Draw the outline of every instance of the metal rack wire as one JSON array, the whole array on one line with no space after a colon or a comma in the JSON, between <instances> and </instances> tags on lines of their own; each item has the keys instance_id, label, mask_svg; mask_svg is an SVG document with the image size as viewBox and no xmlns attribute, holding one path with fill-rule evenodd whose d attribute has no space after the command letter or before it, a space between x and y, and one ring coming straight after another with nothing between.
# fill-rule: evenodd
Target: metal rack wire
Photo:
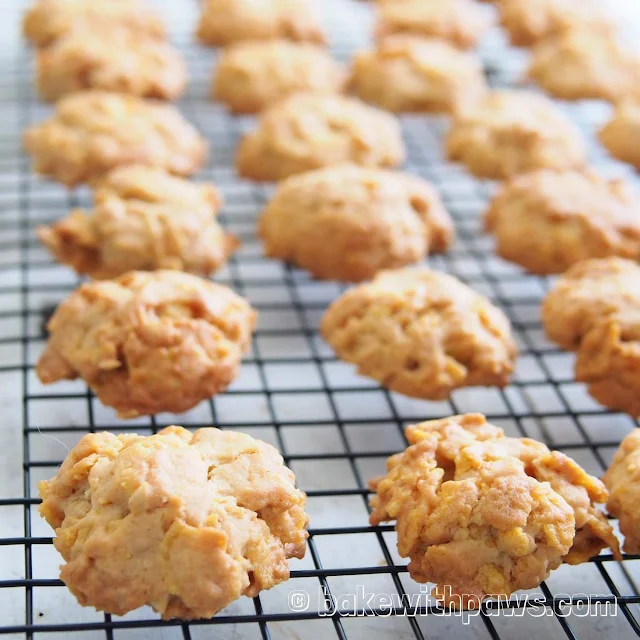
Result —
<instances>
[{"instance_id":1,"label":"metal rack wire","mask_svg":"<svg viewBox=\"0 0 640 640\"><path fill-rule=\"evenodd\" d=\"M430 263L455 275L492 298L510 317L521 351L515 380L505 389L458 390L449 402L432 403L406 399L354 375L351 367L336 360L316 331L323 308L341 291L335 283L313 281L300 271L263 258L254 232L256 216L270 194L270 187L239 181L233 173L233 152L239 137L253 122L248 118L233 118L205 98L214 54L191 45L190 33L196 16L195 2L165 0L164 5L189 64L192 83L180 107L212 143L211 161L199 179L215 181L226 198L221 223L243 240L242 248L216 278L249 298L260 314L259 326L239 378L228 392L180 416L163 415L121 422L77 380L43 388L32 369L45 338L43 327L47 314L79 282L68 269L54 264L34 238L35 225L59 218L71 206L90 203L89 193L82 189L69 195L60 186L35 179L20 148L20 130L47 114L32 92L32 55L17 41L0 54L3 67L0 88L0 400L5 419L0 427L0 637L105 637L326 638L490 638L640 636L638 559L629 556L619 565L608 552L580 567L562 567L525 602L515 598L505 604L485 603L478 616L447 617L408 576L406 562L397 556L393 526L369 527L367 479L382 472L386 457L404 447L403 427L415 421L469 411L480 411L510 434L535 437L575 457L590 473L601 474L622 436L635 426L630 418L602 410L572 379L572 355L561 353L543 339L537 309L549 282L523 273L493 256L491 240L480 233L480 216L492 187L469 178L462 169L445 162L440 152L445 119L419 116L401 118L409 153L408 170L434 181L456 223L459 238L453 250ZM277 446L309 496L310 529L309 550L304 560L292 562L292 580L251 600L243 598L211 620L190 623L162 622L149 608L117 618L79 607L57 578L59 560L51 544L51 532L37 515L37 481L51 476L69 448L85 433L99 430L151 432L172 423L244 430ZM339 58L364 43L369 7L349 0L328 0L321 5ZM482 51L493 84L512 82L520 58L494 33ZM604 115L598 108L583 105L568 108L591 141L594 124ZM610 162L594 145L591 160L605 170L632 175L628 169ZM1 8L15 26L25 2ZM391 606L366 600L369 593L397 595ZM291 600L291 593L308 594L308 609L295 611L302 604ZM591 617L598 605L617 605L604 617ZM365 611L379 616L354 616Z\"/></svg>"}]
</instances>

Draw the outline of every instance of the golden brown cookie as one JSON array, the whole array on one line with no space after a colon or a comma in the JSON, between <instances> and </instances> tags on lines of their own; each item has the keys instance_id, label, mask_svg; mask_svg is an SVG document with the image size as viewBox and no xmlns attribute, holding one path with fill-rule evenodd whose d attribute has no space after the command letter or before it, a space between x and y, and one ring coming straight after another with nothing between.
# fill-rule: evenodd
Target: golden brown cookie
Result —
<instances>
[{"instance_id":1,"label":"golden brown cookie","mask_svg":"<svg viewBox=\"0 0 640 640\"><path fill-rule=\"evenodd\" d=\"M640 260L640 196L626 183L620 180L606 180L591 172L541 170L519 175L505 183L493 200L486 214L485 221L486 228L495 235L497 254L537 274L563 273L570 265L585 259L617 256Z\"/></svg>"},{"instance_id":2,"label":"golden brown cookie","mask_svg":"<svg viewBox=\"0 0 640 640\"><path fill-rule=\"evenodd\" d=\"M86 89L98 89L129 94L142 97L170 100L178 98L184 91L187 80L187 72L183 58L175 48L164 42L147 38L123 29L103 30L87 30L76 28L50 46L38 52L36 65L37 85L40 94L45 100L54 101L67 94Z\"/></svg>"},{"instance_id":3,"label":"golden brown cookie","mask_svg":"<svg viewBox=\"0 0 640 640\"><path fill-rule=\"evenodd\" d=\"M149 272L131 272L113 280L97 281L82 285L60 305L48 323L49 339L36 367L37 376L46 384L63 379L83 378L105 405L114 407L120 416L127 418L163 412L180 413L224 390L237 375L241 358L249 343L257 316L247 302L228 288L190 274L174 271Z\"/></svg>"},{"instance_id":4,"label":"golden brown cookie","mask_svg":"<svg viewBox=\"0 0 640 640\"><path fill-rule=\"evenodd\" d=\"M53 479L38 484L43 502L38 511L55 530L54 545L66 562L61 569L61 578L81 603L119 616L148 604L165 619L209 618L242 595L251 597L289 578L288 558L305 556L306 541L305 493L295 488L295 477L275 448L243 433L206 428L191 432L173 425L153 435L98 433L85 435L71 451Z\"/></svg>"},{"instance_id":5,"label":"golden brown cookie","mask_svg":"<svg viewBox=\"0 0 640 640\"><path fill-rule=\"evenodd\" d=\"M628 163L640 169L640 102L623 102L616 109L611 119L602 129L599 134L600 140L612 156L620 160Z\"/></svg>"},{"instance_id":6,"label":"golden brown cookie","mask_svg":"<svg viewBox=\"0 0 640 640\"><path fill-rule=\"evenodd\" d=\"M295 41L305 41L321 44L325 43L325 35L312 10L308 0L206 0L196 32L197 37L202 44L216 46L227 46L236 42L250 40L287 39Z\"/></svg>"},{"instance_id":7,"label":"golden brown cookie","mask_svg":"<svg viewBox=\"0 0 640 640\"><path fill-rule=\"evenodd\" d=\"M610 495L607 505L607 509L611 515L619 519L620 532L625 536L624 547L625 552L632 554L640 554L640 429L636 428L624 438L615 454L611 464L603 478Z\"/></svg>"},{"instance_id":8,"label":"golden brown cookie","mask_svg":"<svg viewBox=\"0 0 640 640\"><path fill-rule=\"evenodd\" d=\"M281 183L262 215L259 225L259 232L267 256L284 260L309 271L317 278L356 282L373 277L381 269L401 266L423 259L428 253L446 250L453 240L454 231L453 224L436 191L429 183L416 176L386 170L347 166L336 166L317 170L290 177Z\"/></svg>"},{"instance_id":9,"label":"golden brown cookie","mask_svg":"<svg viewBox=\"0 0 640 640\"><path fill-rule=\"evenodd\" d=\"M341 65L324 50L313 44L292 42L285 40L241 42L224 50L220 57L213 80L211 92L213 98L224 103L234 113L257 113L278 100L297 92L327 94L338 93L342 90L345 79L345 73Z\"/></svg>"},{"instance_id":10,"label":"golden brown cookie","mask_svg":"<svg viewBox=\"0 0 640 640\"><path fill-rule=\"evenodd\" d=\"M395 520L400 556L410 558L408 569L412 578L420 583L435 582L434 596L455 608L477 609L486 597L509 597L515 590L537 588L561 562L578 565L608 547L620 558L619 544L604 514L594 504L607 501L608 493L602 482L587 473L571 458L532 439L505 437L503 430L488 423L481 414L466 414L409 426L405 433L410 445L406 450L388 459L386 476L372 482L371 487L376 493L372 500L371 524Z\"/></svg>"},{"instance_id":11,"label":"golden brown cookie","mask_svg":"<svg viewBox=\"0 0 640 640\"><path fill-rule=\"evenodd\" d=\"M425 268L407 269L379 272L371 282L351 288L329 306L322 319L321 334L340 358L356 365L360 374L373 378L389 389L410 396L433 400L447 399L453 390L467 386L506 386L513 370L516 352L509 322L505 315L487 299L452 276Z\"/></svg>"},{"instance_id":12,"label":"golden brown cookie","mask_svg":"<svg viewBox=\"0 0 640 640\"><path fill-rule=\"evenodd\" d=\"M381 2L376 32L379 40L391 34L406 33L446 40L456 47L464 49L475 47L490 25L489 21L481 8L471 0L416 0L406 0L402 2Z\"/></svg>"},{"instance_id":13,"label":"golden brown cookie","mask_svg":"<svg viewBox=\"0 0 640 640\"><path fill-rule=\"evenodd\" d=\"M541 168L558 169L573 169L582 167L586 161L586 150L584 142L578 129L558 111L553 103L544 97L528 91L496 90L487 94L472 106L456 113L446 140L446 149L449 160L463 162L469 171L478 177L500 179Z\"/></svg>"},{"instance_id":14,"label":"golden brown cookie","mask_svg":"<svg viewBox=\"0 0 640 640\"><path fill-rule=\"evenodd\" d=\"M385 37L377 46L376 50L360 52L354 57L349 85L350 90L360 98L390 111L399 112L453 112L463 105L475 102L487 89L481 65L477 59L458 50L444 41L402 34Z\"/></svg>"},{"instance_id":15,"label":"golden brown cookie","mask_svg":"<svg viewBox=\"0 0 640 640\"><path fill-rule=\"evenodd\" d=\"M47 46L74 28L104 32L112 28L124 28L141 37L150 37L163 40L167 31L159 16L146 4L140 0L36 0L24 16L23 25L23 32L26 38L39 47Z\"/></svg>"},{"instance_id":16,"label":"golden brown cookie","mask_svg":"<svg viewBox=\"0 0 640 640\"><path fill-rule=\"evenodd\" d=\"M205 162L207 151L206 143L193 126L186 121L176 108L159 102L143 100L137 97L94 90L88 90L68 95L58 102L55 114L49 119L27 129L24 135L24 144L33 161L35 171L71 187L83 182L94 182L111 169L128 164L141 164L164 169L173 174L186 176L195 173Z\"/></svg>"},{"instance_id":17,"label":"golden brown cookie","mask_svg":"<svg viewBox=\"0 0 640 640\"><path fill-rule=\"evenodd\" d=\"M112 278L132 270L174 269L207 276L218 269L237 246L235 238L224 233L215 216L221 204L219 196L213 185L191 183L168 174L162 170L138 165L131 165L115 169L96 185L95 206L91 211L76 208L66 217L50 226L37 228L38 237L59 261L74 268L78 273L96 278Z\"/></svg>"},{"instance_id":18,"label":"golden brown cookie","mask_svg":"<svg viewBox=\"0 0 640 640\"><path fill-rule=\"evenodd\" d=\"M300 92L273 105L261 114L257 129L244 137L239 147L235 165L240 176L260 181L277 181L294 174L326 166L349 163L370 167L396 167L404 162L405 150L398 121L391 115L363 103L356 99L335 95L317 95Z\"/></svg>"}]
</instances>

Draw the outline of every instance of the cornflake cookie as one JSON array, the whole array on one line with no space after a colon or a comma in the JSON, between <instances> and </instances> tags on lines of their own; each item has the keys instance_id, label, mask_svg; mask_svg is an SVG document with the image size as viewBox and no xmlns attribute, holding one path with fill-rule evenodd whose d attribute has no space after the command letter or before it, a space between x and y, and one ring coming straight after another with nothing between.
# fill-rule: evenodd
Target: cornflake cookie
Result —
<instances>
[{"instance_id":1,"label":"cornflake cookie","mask_svg":"<svg viewBox=\"0 0 640 640\"><path fill-rule=\"evenodd\" d=\"M68 216L48 227L42 226L37 229L38 237L59 261L74 268L78 273L96 278L112 278L132 270L176 269L206 276L217 270L237 246L237 239L225 234L214 217L222 202L213 185L191 183L168 174L162 170L136 165L117 168L98 183L95 195L95 207L90 211L75 209Z\"/></svg>"},{"instance_id":2,"label":"cornflake cookie","mask_svg":"<svg viewBox=\"0 0 640 640\"><path fill-rule=\"evenodd\" d=\"M119 166L137 163L164 169L173 174L186 176L195 173L204 163L207 153L207 144L193 126L187 122L176 108L159 102L143 100L137 97L94 90L87 90L68 95L58 102L55 114L50 119L28 128L24 135L24 143L27 151L32 158L35 171L71 187L80 183L94 181L110 170Z\"/></svg>"},{"instance_id":3,"label":"cornflake cookie","mask_svg":"<svg viewBox=\"0 0 640 640\"><path fill-rule=\"evenodd\" d=\"M67 94L86 89L98 89L129 94L142 97L172 100L178 98L184 91L187 79L187 72L183 58L177 50L167 43L140 36L124 29L102 30L85 30L78 28L58 40L49 47L38 52L36 66L38 91L45 100L54 101Z\"/></svg>"},{"instance_id":4,"label":"cornflake cookie","mask_svg":"<svg viewBox=\"0 0 640 640\"><path fill-rule=\"evenodd\" d=\"M71 451L53 479L38 484L43 502L38 511L55 530L54 546L65 559L60 576L81 604L120 616L148 604L165 619L209 618L242 595L251 597L289 578L288 557L304 557L307 537L306 495L295 487L295 477L275 448L243 433L205 428L192 433L181 427L171 426L150 437L103 432L85 435Z\"/></svg>"},{"instance_id":5,"label":"cornflake cookie","mask_svg":"<svg viewBox=\"0 0 640 640\"><path fill-rule=\"evenodd\" d=\"M487 211L485 221L486 229L495 234L497 255L522 266L532 273L543 274L561 273L574 263L584 259L617 256L640 260L640 198L628 184L620 180L606 180L591 172L555 171L545 169L517 176L503 185Z\"/></svg>"},{"instance_id":6,"label":"cornflake cookie","mask_svg":"<svg viewBox=\"0 0 640 640\"><path fill-rule=\"evenodd\" d=\"M345 73L341 65L320 47L306 43L297 43L284 40L242 42L226 49L222 53L214 76L211 93L213 98L222 102L234 113L258 113L270 104L293 93L302 92L326 94L337 93L342 90L345 79Z\"/></svg>"},{"instance_id":7,"label":"cornflake cookie","mask_svg":"<svg viewBox=\"0 0 640 640\"><path fill-rule=\"evenodd\" d=\"M383 39L373 51L360 52L354 57L349 85L350 90L364 100L393 112L453 112L463 105L475 102L487 89L481 65L477 58L461 52L444 41L407 35L394 35Z\"/></svg>"},{"instance_id":8,"label":"cornflake cookie","mask_svg":"<svg viewBox=\"0 0 640 640\"><path fill-rule=\"evenodd\" d=\"M612 463L603 477L604 482L610 494L607 509L612 516L619 519L620 530L625 537L624 550L630 554L640 554L640 429L635 429L625 437L615 454Z\"/></svg>"},{"instance_id":9,"label":"cornflake cookie","mask_svg":"<svg viewBox=\"0 0 640 640\"><path fill-rule=\"evenodd\" d=\"M372 281L350 289L330 305L322 318L321 334L341 359L356 365L360 374L373 378L389 389L410 396L432 400L446 400L456 388L468 386L506 386L514 367L516 349L507 317L487 299L451 276L424 268L381 271Z\"/></svg>"},{"instance_id":10,"label":"cornflake cookie","mask_svg":"<svg viewBox=\"0 0 640 640\"><path fill-rule=\"evenodd\" d=\"M309 271L317 278L356 282L373 277L380 269L402 266L422 259L430 252L445 251L452 242L454 233L453 224L437 193L429 183L415 176L384 170L347 166L338 166L308 172L289 178L281 183L262 215L259 225L259 234L263 241L266 255L289 262Z\"/></svg>"},{"instance_id":11,"label":"cornflake cookie","mask_svg":"<svg viewBox=\"0 0 640 640\"><path fill-rule=\"evenodd\" d=\"M433 595L446 605L461 609L477 609L486 597L508 597L517 590L537 588L562 562L580 564L609 546L620 560L619 544L605 516L594 504L607 501L608 493L602 482L587 473L569 457L532 439L505 437L503 430L488 423L481 414L466 414L407 427L405 434L411 446L388 459L386 476L369 483L376 494L372 500L371 525L395 519L400 556L410 558L408 569L412 578L420 583L435 582Z\"/></svg>"},{"instance_id":12,"label":"cornflake cookie","mask_svg":"<svg viewBox=\"0 0 640 640\"><path fill-rule=\"evenodd\" d=\"M157 39L165 39L166 29L160 17L144 2L137 0L36 0L24 16L23 25L23 33L32 43L40 47L47 46L73 29L90 30L95 33L107 31L113 28L126 29L141 37L149 37Z\"/></svg>"},{"instance_id":13,"label":"cornflake cookie","mask_svg":"<svg viewBox=\"0 0 640 640\"><path fill-rule=\"evenodd\" d=\"M349 163L370 167L393 167L402 164L406 155L398 121L393 116L354 99L336 95L319 95L300 93L289 97L268 108L260 117L257 129L244 137L239 147L235 165L240 176L260 181L277 181L294 174L326 166Z\"/></svg>"},{"instance_id":14,"label":"cornflake cookie","mask_svg":"<svg viewBox=\"0 0 640 640\"><path fill-rule=\"evenodd\" d=\"M105 405L115 408L120 417L129 418L161 412L179 413L186 411L205 399L224 390L237 375L241 358L249 343L257 315L245 300L226 287L192 275L175 271L149 272L131 272L113 280L97 281L82 285L59 306L48 324L49 339L36 367L37 376L45 385L62 379L83 378Z\"/></svg>"},{"instance_id":15,"label":"cornflake cookie","mask_svg":"<svg viewBox=\"0 0 640 640\"><path fill-rule=\"evenodd\" d=\"M459 111L455 116L446 140L446 151L450 160L463 162L471 173L482 178L502 179L539 168L560 169L582 168L586 161L586 149L579 130L559 112L551 101L540 95L526 91L498 90L488 93L471 107Z\"/></svg>"},{"instance_id":16,"label":"cornflake cookie","mask_svg":"<svg viewBox=\"0 0 640 640\"><path fill-rule=\"evenodd\" d=\"M612 118L599 133L600 140L611 155L640 169L640 103L624 102L617 107Z\"/></svg>"},{"instance_id":17,"label":"cornflake cookie","mask_svg":"<svg viewBox=\"0 0 640 640\"><path fill-rule=\"evenodd\" d=\"M376 34L380 40L391 34L405 33L436 38L448 41L457 48L466 49L474 48L490 26L490 22L482 9L471 0L449 0L445 3L440 0L405 0L401 2L385 2L380 5Z\"/></svg>"},{"instance_id":18,"label":"cornflake cookie","mask_svg":"<svg viewBox=\"0 0 640 640\"><path fill-rule=\"evenodd\" d=\"M225 46L240 41L277 39L281 38L297 41L304 41L325 44L325 36L322 29L312 11L308 0L206 0L196 34L202 44L216 46Z\"/></svg>"}]
</instances>

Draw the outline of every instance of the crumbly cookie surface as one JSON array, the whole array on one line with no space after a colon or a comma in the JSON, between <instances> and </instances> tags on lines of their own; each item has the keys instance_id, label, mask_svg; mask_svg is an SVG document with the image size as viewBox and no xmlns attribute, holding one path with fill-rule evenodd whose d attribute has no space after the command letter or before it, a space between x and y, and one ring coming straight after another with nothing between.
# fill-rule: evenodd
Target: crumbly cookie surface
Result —
<instances>
[{"instance_id":1,"label":"crumbly cookie surface","mask_svg":"<svg viewBox=\"0 0 640 640\"><path fill-rule=\"evenodd\" d=\"M447 399L454 389L467 386L505 386L513 370L516 350L508 320L504 314L487 299L451 276L424 268L414 269L400 269L380 272L372 281L350 289L330 305L322 318L321 333L340 358L356 365L360 374L373 378L389 389L410 396L433 400Z\"/></svg>"},{"instance_id":2,"label":"crumbly cookie surface","mask_svg":"<svg viewBox=\"0 0 640 640\"><path fill-rule=\"evenodd\" d=\"M96 204L91 211L75 209L66 217L50 226L37 228L38 237L59 261L72 267L79 273L100 279L115 277L132 270L176 269L206 276L217 270L237 246L237 241L222 230L215 217L220 205L220 198L213 185L192 183L157 169L139 165L131 165L116 169L96 185Z\"/></svg>"},{"instance_id":3,"label":"crumbly cookie surface","mask_svg":"<svg viewBox=\"0 0 640 640\"><path fill-rule=\"evenodd\" d=\"M446 140L446 150L450 160L463 162L474 175L485 178L502 179L521 173L541 168L560 169L582 168L586 160L585 144L578 129L559 111L551 101L537 94L527 91L497 90L488 93L472 106L456 113Z\"/></svg>"},{"instance_id":4,"label":"crumbly cookie surface","mask_svg":"<svg viewBox=\"0 0 640 640\"><path fill-rule=\"evenodd\" d=\"M341 65L323 49L310 43L298 43L285 40L241 42L226 49L222 53L213 78L212 97L224 103L235 113L258 113L269 105L293 93L301 92L327 94L339 93L344 85L345 73Z\"/></svg>"},{"instance_id":5,"label":"crumbly cookie surface","mask_svg":"<svg viewBox=\"0 0 640 640\"><path fill-rule=\"evenodd\" d=\"M325 35L313 12L309 0L206 0L196 32L197 37L203 44L215 46L226 46L239 41L276 39L281 38L297 41L305 41L321 44L325 43Z\"/></svg>"},{"instance_id":6,"label":"crumbly cookie surface","mask_svg":"<svg viewBox=\"0 0 640 640\"><path fill-rule=\"evenodd\" d=\"M63 379L83 378L105 405L115 408L121 418L162 412L181 413L226 388L237 375L241 358L248 345L257 317L247 302L228 288L186 273L166 271L131 272L113 280L97 281L82 285L59 306L48 324L49 339L36 367L37 375L44 384Z\"/></svg>"},{"instance_id":7,"label":"crumbly cookie surface","mask_svg":"<svg viewBox=\"0 0 640 640\"><path fill-rule=\"evenodd\" d=\"M616 109L611 119L601 130L599 134L600 140L611 155L640 169L640 103L626 101L621 103Z\"/></svg>"},{"instance_id":8,"label":"crumbly cookie surface","mask_svg":"<svg viewBox=\"0 0 640 640\"><path fill-rule=\"evenodd\" d=\"M616 256L640 260L640 196L625 182L618 180L606 180L591 172L543 170L518 175L503 186L490 205L485 218L486 228L495 234L497 255L522 266L532 273L543 274L561 273L580 260Z\"/></svg>"},{"instance_id":9,"label":"crumbly cookie surface","mask_svg":"<svg viewBox=\"0 0 640 640\"><path fill-rule=\"evenodd\" d=\"M175 618L189 619L210 617L242 595L251 597L289 578L288 558L305 556L306 534L305 494L294 487L295 477L274 447L242 433L205 428L192 433L174 425L148 437L131 434L115 435L107 432L87 434L74 447L52 480L40 482L41 514L55 530L54 544L66 562L61 569L61 578L81 604L119 615L149 604L166 619Z\"/></svg>"},{"instance_id":10,"label":"crumbly cookie surface","mask_svg":"<svg viewBox=\"0 0 640 640\"><path fill-rule=\"evenodd\" d=\"M356 99L335 95L319 95L300 93L289 97L268 108L259 118L257 129L244 137L239 147L236 159L236 169L241 176L261 181L277 181L294 174L327 166L348 163L371 167L392 167L400 165L404 161L405 149L397 119L393 116L363 103Z\"/></svg>"},{"instance_id":11,"label":"crumbly cookie surface","mask_svg":"<svg viewBox=\"0 0 640 640\"><path fill-rule=\"evenodd\" d=\"M459 48L466 49L474 47L487 30L490 23L482 9L470 0L450 0L446 2L439 0L406 0L402 2L385 2L380 5L377 26L377 35L380 40L391 34L408 33L445 40Z\"/></svg>"},{"instance_id":12,"label":"crumbly cookie surface","mask_svg":"<svg viewBox=\"0 0 640 640\"><path fill-rule=\"evenodd\" d=\"M40 94L45 100L54 101L67 94L87 89L96 89L123 93L141 97L171 100L178 98L184 91L187 80L187 73L183 58L175 48L167 43L133 34L125 29L97 30L87 30L76 28L50 46L38 52L36 64L37 86Z\"/></svg>"},{"instance_id":13,"label":"crumbly cookie surface","mask_svg":"<svg viewBox=\"0 0 640 640\"><path fill-rule=\"evenodd\" d=\"M388 36L379 42L375 50L359 52L354 58L349 83L350 90L362 99L392 112L453 112L463 105L475 102L487 89L481 65L475 57L465 54L446 42L435 39L402 34Z\"/></svg>"},{"instance_id":14,"label":"crumbly cookie surface","mask_svg":"<svg viewBox=\"0 0 640 640\"><path fill-rule=\"evenodd\" d=\"M207 155L207 145L195 128L187 122L175 107L158 102L127 95L94 90L86 90L66 96L57 103L55 114L50 118L27 129L24 135L24 144L32 160L35 171L71 187L80 183L95 181L112 169L127 164L142 164L164 169L176 175L192 175L203 165Z\"/></svg>"},{"instance_id":15,"label":"crumbly cookie surface","mask_svg":"<svg viewBox=\"0 0 640 640\"><path fill-rule=\"evenodd\" d=\"M422 259L430 252L444 251L452 243L454 232L453 224L436 191L429 183L415 176L379 169L369 169L350 165L325 168L293 176L282 182L263 213L258 227L267 256L281 259L308 270L317 278L356 282L373 277L380 269L398 267Z\"/></svg>"},{"instance_id":16,"label":"crumbly cookie surface","mask_svg":"<svg viewBox=\"0 0 640 640\"><path fill-rule=\"evenodd\" d=\"M410 447L388 460L386 475L370 484L376 493L372 500L373 511L370 517L372 525L395 519L400 556L410 558L409 573L417 582L435 582L434 594L448 605L459 608L477 608L486 596L511 595L515 590L536 588L562 561L577 565L608 547L619 557L618 542L604 514L594 504L605 502L608 496L604 485L564 454L550 451L544 444L530 439L505 437L503 430L486 422L484 415L466 414L407 427L406 434Z\"/></svg>"}]
</instances>

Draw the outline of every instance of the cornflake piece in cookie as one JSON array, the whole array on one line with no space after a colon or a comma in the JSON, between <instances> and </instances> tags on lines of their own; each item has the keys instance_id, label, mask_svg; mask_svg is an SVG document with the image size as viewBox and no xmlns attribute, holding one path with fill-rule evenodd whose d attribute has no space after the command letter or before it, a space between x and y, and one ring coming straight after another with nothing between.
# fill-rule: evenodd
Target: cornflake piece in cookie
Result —
<instances>
[{"instance_id":1,"label":"cornflake piece in cookie","mask_svg":"<svg viewBox=\"0 0 640 640\"><path fill-rule=\"evenodd\" d=\"M236 167L240 176L260 181L277 181L294 174L326 166L349 163L370 167L393 167L401 164L405 157L405 150L398 121L395 117L355 99L336 95L318 95L306 93L299 93L284 99L270 107L260 115L257 129L243 138L236 159Z\"/></svg>"},{"instance_id":2,"label":"cornflake piece in cookie","mask_svg":"<svg viewBox=\"0 0 640 640\"><path fill-rule=\"evenodd\" d=\"M371 169L354 166L336 166L303 173L289 178L282 182L260 218L259 231L267 256L281 259L308 270L316 277L355 282L373 277L380 269L402 266L423 259L428 253L443 251L452 243L454 232L453 224L436 191L429 183L415 176L379 169Z\"/></svg>"},{"instance_id":3,"label":"cornflake piece in cookie","mask_svg":"<svg viewBox=\"0 0 640 640\"><path fill-rule=\"evenodd\" d=\"M360 52L354 57L349 85L350 90L364 100L385 109L396 112L454 112L460 107L474 102L486 92L487 88L481 65L475 57L461 52L444 41L408 35L394 35L383 38L375 50Z\"/></svg>"},{"instance_id":4,"label":"cornflake piece in cookie","mask_svg":"<svg viewBox=\"0 0 640 640\"><path fill-rule=\"evenodd\" d=\"M149 37L157 39L165 39L166 30L161 18L141 0L36 0L24 16L23 25L23 33L31 42L40 47L47 46L73 29L78 28L84 31L104 32L114 28L127 30L139 37Z\"/></svg>"},{"instance_id":5,"label":"cornflake piece in cookie","mask_svg":"<svg viewBox=\"0 0 640 640\"><path fill-rule=\"evenodd\" d=\"M450 160L463 162L472 174L478 177L500 179L541 168L560 169L570 169L581 168L586 163L586 147L579 131L546 97L527 91L498 90L488 93L471 107L461 110L456 114L446 140L446 151Z\"/></svg>"},{"instance_id":6,"label":"cornflake piece in cookie","mask_svg":"<svg viewBox=\"0 0 640 640\"><path fill-rule=\"evenodd\" d=\"M618 542L604 514L594 506L608 499L606 487L567 456L531 439L505 437L503 430L488 423L482 415L466 414L410 426L405 432L410 445L405 451L389 458L387 475L370 483L376 494L372 500L371 525L395 519L400 556L410 558L409 573L418 583L435 582L434 595L449 606L457 608L478 608L485 597L508 597L516 590L536 588L563 562L578 565L609 546L616 557L620 557Z\"/></svg>"},{"instance_id":7,"label":"cornflake piece in cookie","mask_svg":"<svg viewBox=\"0 0 640 640\"><path fill-rule=\"evenodd\" d=\"M141 164L164 169L173 174L186 176L195 173L205 162L207 151L207 144L194 127L186 121L175 107L161 103L132 96L95 90L86 90L66 96L58 102L55 113L51 118L27 129L24 135L24 143L27 151L32 158L35 171L71 187L80 183L96 181L110 170L123 165Z\"/></svg>"},{"instance_id":8,"label":"cornflake piece in cookie","mask_svg":"<svg viewBox=\"0 0 640 640\"><path fill-rule=\"evenodd\" d=\"M204 6L196 34L202 44L214 46L226 46L239 41L277 39L281 38L297 41L304 41L325 44L325 36L321 27L313 13L309 0L205 0Z\"/></svg>"},{"instance_id":9,"label":"cornflake piece in cookie","mask_svg":"<svg viewBox=\"0 0 640 640\"><path fill-rule=\"evenodd\" d=\"M495 234L498 255L522 266L529 271L538 274L562 273L571 265L584 259L617 256L640 260L640 196L625 182L618 180L606 180L591 172L555 171L545 169L517 176L504 185L492 202L486 214L485 223L488 230Z\"/></svg>"},{"instance_id":10,"label":"cornflake piece in cookie","mask_svg":"<svg viewBox=\"0 0 640 640\"><path fill-rule=\"evenodd\" d=\"M272 103L296 92L302 92L326 94L338 93L342 90L345 79L344 68L323 49L313 44L292 42L285 40L243 42L223 50L213 80L211 93L213 98L222 102L234 113L257 113Z\"/></svg>"},{"instance_id":11,"label":"cornflake piece in cookie","mask_svg":"<svg viewBox=\"0 0 640 640\"><path fill-rule=\"evenodd\" d=\"M636 102L627 101L620 104L616 109L612 118L601 130L599 136L602 143L612 156L633 166L640 169L640 100Z\"/></svg>"},{"instance_id":12,"label":"cornflake piece in cookie","mask_svg":"<svg viewBox=\"0 0 640 640\"><path fill-rule=\"evenodd\" d=\"M508 318L487 299L451 276L424 268L381 271L372 281L350 289L330 305L322 318L321 333L340 358L356 365L360 374L373 378L389 389L410 396L433 400L447 399L454 389L467 386L505 386L513 370L516 351Z\"/></svg>"},{"instance_id":13,"label":"cornflake piece in cookie","mask_svg":"<svg viewBox=\"0 0 640 640\"><path fill-rule=\"evenodd\" d=\"M97 281L82 285L60 305L48 323L49 339L36 367L37 376L45 384L64 379L83 378L105 405L114 407L120 416L128 418L162 412L181 413L224 389L236 378L243 352L247 349L257 316L246 301L224 286L179 271L155 271L151 272L131 272L113 280Z\"/></svg>"},{"instance_id":14,"label":"cornflake piece in cookie","mask_svg":"<svg viewBox=\"0 0 640 640\"><path fill-rule=\"evenodd\" d=\"M213 185L192 183L170 175L162 170L139 165L131 165L115 169L96 185L95 205L91 212L76 208L66 217L50 226L37 228L38 237L59 261L72 267L80 274L85 274L95 278L112 278L132 270L176 269L206 276L217 270L237 246L237 240L223 232L215 217L221 203L219 196Z\"/></svg>"},{"instance_id":15,"label":"cornflake piece in cookie","mask_svg":"<svg viewBox=\"0 0 640 640\"><path fill-rule=\"evenodd\" d=\"M85 435L71 451L53 479L38 484L43 501L38 511L55 530L54 545L66 562L61 569L61 578L81 604L120 616L148 604L165 619L209 618L242 595L251 597L289 578L288 558L304 556L307 536L306 495L295 487L294 473L284 466L282 458L274 447L241 433L208 428L192 432L173 425L154 435L97 433Z\"/></svg>"}]
</instances>

